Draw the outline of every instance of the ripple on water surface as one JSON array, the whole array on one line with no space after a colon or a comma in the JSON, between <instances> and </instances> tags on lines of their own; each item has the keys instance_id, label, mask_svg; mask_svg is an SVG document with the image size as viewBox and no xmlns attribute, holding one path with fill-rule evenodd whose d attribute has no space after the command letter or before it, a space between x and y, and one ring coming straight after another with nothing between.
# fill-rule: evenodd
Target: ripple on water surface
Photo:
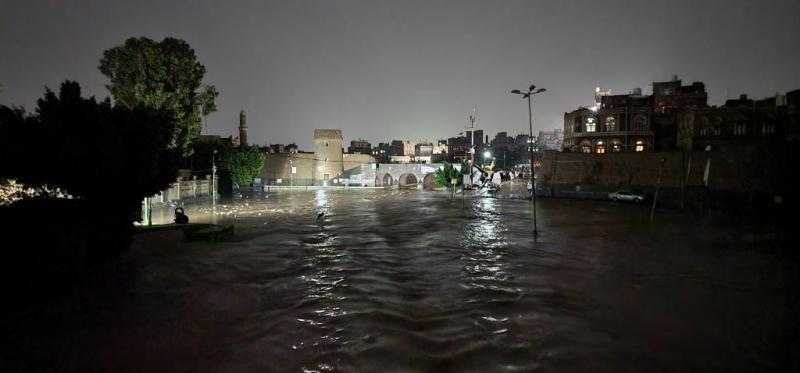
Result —
<instances>
[{"instance_id":1,"label":"ripple on water surface","mask_svg":"<svg viewBox=\"0 0 800 373\"><path fill-rule=\"evenodd\" d=\"M221 347L214 351L215 369L223 370L394 371L528 371L540 368L579 371L672 366L678 368L720 367L736 355L736 348L726 349L713 344L720 341L727 322L743 315L723 310L753 294L723 293L711 283L731 280L723 262L692 238L693 231L673 221L679 234L662 241L646 223L645 207L586 201L540 200L538 222L543 234L534 242L531 232L531 209L527 201L484 198L451 198L443 194L408 191L317 191L270 194L267 198L217 206L214 218L207 206L186 209L195 220L234 224L247 240L222 244L163 265L190 278L198 307L188 316L202 318L216 313L218 317L208 323ZM700 260L710 281L689 281L681 274L696 273ZM634 275L643 272L660 272L658 279ZM707 322L699 333L694 327ZM713 290L716 298L706 297Z\"/></svg>"}]
</instances>

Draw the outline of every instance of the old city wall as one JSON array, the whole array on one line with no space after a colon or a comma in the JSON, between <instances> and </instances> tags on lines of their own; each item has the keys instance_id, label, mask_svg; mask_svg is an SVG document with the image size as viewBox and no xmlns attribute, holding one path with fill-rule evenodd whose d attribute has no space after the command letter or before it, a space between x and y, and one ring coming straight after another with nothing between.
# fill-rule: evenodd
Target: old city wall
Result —
<instances>
[{"instance_id":1,"label":"old city wall","mask_svg":"<svg viewBox=\"0 0 800 373\"><path fill-rule=\"evenodd\" d=\"M313 185L314 174L315 156L313 153L276 153L265 155L264 166L262 170L262 176L263 180L266 185L271 185L281 180L280 184L307 185ZM292 176L291 171L292 164L296 169L296 173Z\"/></svg>"},{"instance_id":2,"label":"old city wall","mask_svg":"<svg viewBox=\"0 0 800 373\"><path fill-rule=\"evenodd\" d=\"M587 154L579 153L545 152L541 159L541 166L537 168L537 183L554 195L568 197L573 193L577 197L591 197L593 192L600 199L610 191L622 188L639 189L650 195L659 184L666 198L690 190L700 190L732 195L775 193L779 182L779 163L767 152L754 147L734 150L703 152L679 152Z\"/></svg>"},{"instance_id":3,"label":"old city wall","mask_svg":"<svg viewBox=\"0 0 800 373\"><path fill-rule=\"evenodd\" d=\"M370 155L360 154L343 154L343 168L345 172L361 167L362 164L370 164L375 163L374 157Z\"/></svg>"}]
</instances>

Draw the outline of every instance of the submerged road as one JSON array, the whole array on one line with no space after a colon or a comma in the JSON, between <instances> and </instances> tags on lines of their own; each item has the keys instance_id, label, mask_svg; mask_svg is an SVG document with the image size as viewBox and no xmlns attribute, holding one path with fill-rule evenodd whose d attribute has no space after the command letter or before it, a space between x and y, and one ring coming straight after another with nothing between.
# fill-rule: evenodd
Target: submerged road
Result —
<instances>
[{"instance_id":1,"label":"submerged road","mask_svg":"<svg viewBox=\"0 0 800 373\"><path fill-rule=\"evenodd\" d=\"M149 259L138 270L127 296L51 340L49 349L66 367L112 371L372 371L433 372L456 371L737 371L772 370L797 361L789 344L797 333L795 286L798 265L769 253L769 243L758 239L759 235L673 214L661 214L650 224L647 206L576 200L539 200L539 237L535 242L531 234L531 210L527 201L486 198L452 199L443 194L414 191L361 190L357 191L315 191L270 194L268 198L221 205L213 219L205 207L186 210L193 220L236 224L237 241L221 243L185 243L174 253Z\"/></svg>"}]
</instances>

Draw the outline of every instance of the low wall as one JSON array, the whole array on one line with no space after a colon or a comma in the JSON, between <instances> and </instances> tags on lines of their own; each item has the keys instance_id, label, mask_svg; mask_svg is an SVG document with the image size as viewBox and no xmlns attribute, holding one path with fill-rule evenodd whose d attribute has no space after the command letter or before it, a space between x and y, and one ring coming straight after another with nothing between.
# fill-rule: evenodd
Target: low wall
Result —
<instances>
[{"instance_id":1,"label":"low wall","mask_svg":"<svg viewBox=\"0 0 800 373\"><path fill-rule=\"evenodd\" d=\"M150 198L150 202L155 204L189 200L201 198L210 198L213 190L218 183L219 176L213 181L211 175L205 175L205 177L199 178L195 175L190 179L178 179L166 189Z\"/></svg>"}]
</instances>

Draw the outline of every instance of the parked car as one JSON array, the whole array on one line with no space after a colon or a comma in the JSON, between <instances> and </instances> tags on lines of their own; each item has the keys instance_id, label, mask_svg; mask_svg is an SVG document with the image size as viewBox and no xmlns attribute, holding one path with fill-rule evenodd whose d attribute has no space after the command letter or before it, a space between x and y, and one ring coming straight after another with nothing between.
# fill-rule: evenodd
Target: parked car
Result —
<instances>
[{"instance_id":1,"label":"parked car","mask_svg":"<svg viewBox=\"0 0 800 373\"><path fill-rule=\"evenodd\" d=\"M613 201L639 202L643 202L645 200L645 196L642 194L629 191L625 190L621 190L608 194L608 198Z\"/></svg>"}]
</instances>

